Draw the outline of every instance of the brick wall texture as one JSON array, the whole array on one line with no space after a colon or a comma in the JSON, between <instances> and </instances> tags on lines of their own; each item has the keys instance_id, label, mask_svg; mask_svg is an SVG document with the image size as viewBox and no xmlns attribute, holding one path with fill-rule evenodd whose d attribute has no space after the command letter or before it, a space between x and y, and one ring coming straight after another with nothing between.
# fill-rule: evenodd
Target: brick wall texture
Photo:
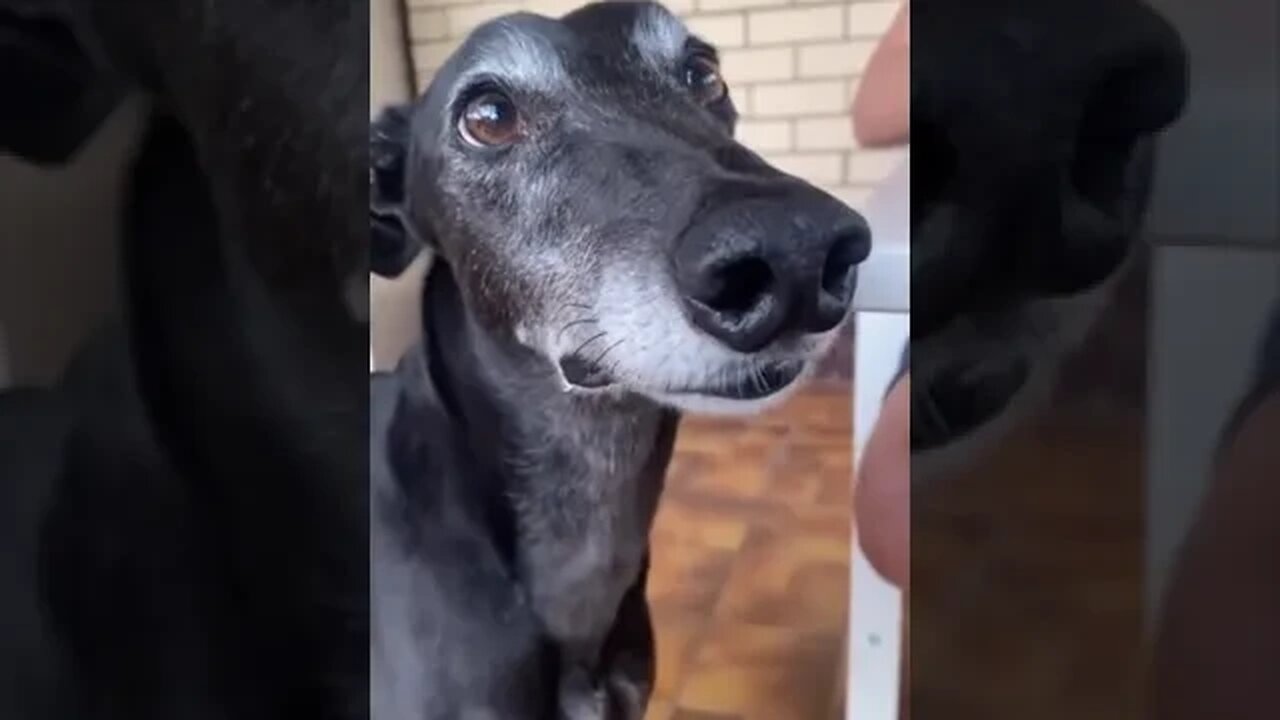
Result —
<instances>
[{"instance_id":1,"label":"brick wall texture","mask_svg":"<svg viewBox=\"0 0 1280 720\"><path fill-rule=\"evenodd\" d=\"M858 78L878 38L887 28L900 2L896 0L668 0L665 5L685 19L693 31L718 47L722 55L722 68L742 118L737 137L782 169L821 186L856 208L861 208L869 192L902 157L900 150L874 150L859 148L852 137L849 109ZM521 9L557 17L583 4L583 0L408 0L409 35L419 91L429 83L433 72L472 28L488 19Z\"/></svg>"}]
</instances>

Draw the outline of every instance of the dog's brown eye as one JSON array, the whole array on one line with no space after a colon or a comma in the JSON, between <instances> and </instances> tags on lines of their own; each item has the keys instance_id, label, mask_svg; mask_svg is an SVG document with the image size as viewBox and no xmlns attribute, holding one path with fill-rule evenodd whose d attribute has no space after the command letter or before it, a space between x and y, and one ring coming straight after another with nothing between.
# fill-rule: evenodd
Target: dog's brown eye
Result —
<instances>
[{"instance_id":1,"label":"dog's brown eye","mask_svg":"<svg viewBox=\"0 0 1280 720\"><path fill-rule=\"evenodd\" d=\"M727 86L720 72L719 66L713 58L699 55L691 58L686 62L684 73L684 81L701 103L712 104L722 99L727 94Z\"/></svg>"},{"instance_id":2,"label":"dog's brown eye","mask_svg":"<svg viewBox=\"0 0 1280 720\"><path fill-rule=\"evenodd\" d=\"M520 138L522 131L522 125L519 113L512 101L504 95L489 91L468 103L459 122L459 132L465 141L476 147L493 147L511 144Z\"/></svg>"}]
</instances>

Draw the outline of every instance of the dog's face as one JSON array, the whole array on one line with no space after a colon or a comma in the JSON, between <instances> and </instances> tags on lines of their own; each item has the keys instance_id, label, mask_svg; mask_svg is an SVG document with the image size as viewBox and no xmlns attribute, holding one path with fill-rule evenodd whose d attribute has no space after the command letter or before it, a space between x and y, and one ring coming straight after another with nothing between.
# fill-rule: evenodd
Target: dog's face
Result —
<instances>
[{"instance_id":1,"label":"dog's face","mask_svg":"<svg viewBox=\"0 0 1280 720\"><path fill-rule=\"evenodd\" d=\"M1081 342L1107 299L1108 281L1117 277L1137 237L1151 182L1154 135L1178 118L1185 100L1187 71L1183 48L1173 28L1145 5L1129 0L1067 0L1031 3L997 0L962 12L943 0L921 0L912 4L913 55L912 70L912 284L913 388L920 406L913 415L913 444L919 450L950 444L1005 411L1015 395L1039 381L1048 382L1055 362Z\"/></svg>"},{"instance_id":2,"label":"dog's face","mask_svg":"<svg viewBox=\"0 0 1280 720\"><path fill-rule=\"evenodd\" d=\"M570 390L628 390L686 409L747 409L781 394L824 352L847 315L858 266L869 250L869 232L861 217L818 189L771 167L731 138L737 115L713 48L690 34L679 20L655 3L605 3L587 6L558 21L531 15L513 15L479 28L443 67L422 99L410 109L384 113L374 132L375 178L375 271L394 275L417 249L406 241L415 237L450 265L473 315L489 330L509 335L553 364Z\"/></svg>"}]
</instances>

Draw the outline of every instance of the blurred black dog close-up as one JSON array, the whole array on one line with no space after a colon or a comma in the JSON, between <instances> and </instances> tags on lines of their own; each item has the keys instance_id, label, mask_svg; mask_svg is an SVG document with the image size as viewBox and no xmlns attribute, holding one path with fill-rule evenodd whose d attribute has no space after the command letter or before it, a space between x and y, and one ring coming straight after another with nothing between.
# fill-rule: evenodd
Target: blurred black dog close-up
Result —
<instances>
[{"instance_id":1,"label":"blurred black dog close-up","mask_svg":"<svg viewBox=\"0 0 1280 720\"><path fill-rule=\"evenodd\" d=\"M124 297L116 322L87 344L52 387L9 389L0 398L0 716L7 720L367 718L367 393L367 5L347 2L2 1L0 5L0 151L51 169L68 164L126 96L142 95L149 107L147 127L129 173L119 254Z\"/></svg>"},{"instance_id":2,"label":"blurred black dog close-up","mask_svg":"<svg viewBox=\"0 0 1280 720\"><path fill-rule=\"evenodd\" d=\"M913 477L926 480L939 461L966 455L1000 437L1030 408L1046 399L1061 365L1091 331L1134 254L1150 194L1157 136L1180 116L1186 102L1188 75L1186 52L1176 30L1147 4L1133 0L1029 3L1007 0L980 3L961 12L944 0L920 0L911 4L913 37L912 78L912 424Z\"/></svg>"}]
</instances>

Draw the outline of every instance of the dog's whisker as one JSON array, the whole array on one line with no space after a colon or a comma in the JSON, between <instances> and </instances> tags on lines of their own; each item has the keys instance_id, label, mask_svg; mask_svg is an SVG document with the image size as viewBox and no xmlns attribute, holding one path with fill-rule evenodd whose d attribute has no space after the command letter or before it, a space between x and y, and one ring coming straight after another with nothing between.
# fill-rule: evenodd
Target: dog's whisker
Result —
<instances>
[{"instance_id":1,"label":"dog's whisker","mask_svg":"<svg viewBox=\"0 0 1280 720\"><path fill-rule=\"evenodd\" d=\"M567 331L577 326L587 324L598 324L600 319L593 317L589 317L570 321L563 325L556 337L557 344L563 337Z\"/></svg>"},{"instance_id":2,"label":"dog's whisker","mask_svg":"<svg viewBox=\"0 0 1280 720\"><path fill-rule=\"evenodd\" d=\"M948 417L943 411L934 394L932 386L927 386L922 389L920 398L924 407L923 408L936 427L940 429L944 437L950 437L952 434L952 429Z\"/></svg>"},{"instance_id":3,"label":"dog's whisker","mask_svg":"<svg viewBox=\"0 0 1280 720\"><path fill-rule=\"evenodd\" d=\"M612 363L609 368L608 373L611 377L618 377L618 371L620 368L623 361L623 357L617 357Z\"/></svg>"},{"instance_id":4,"label":"dog's whisker","mask_svg":"<svg viewBox=\"0 0 1280 720\"><path fill-rule=\"evenodd\" d=\"M602 363L609 353L620 345L625 341L625 337L619 339L615 342L607 347L596 359L592 364L593 368L600 369Z\"/></svg>"},{"instance_id":5,"label":"dog's whisker","mask_svg":"<svg viewBox=\"0 0 1280 720\"><path fill-rule=\"evenodd\" d=\"M750 368L749 376L751 381L752 389L752 393L762 393L768 388L768 381L762 368L753 364Z\"/></svg>"},{"instance_id":6,"label":"dog's whisker","mask_svg":"<svg viewBox=\"0 0 1280 720\"><path fill-rule=\"evenodd\" d=\"M576 356L593 343L607 336L608 335L607 331L602 331L589 338L576 348L571 354L571 356Z\"/></svg>"}]
</instances>

